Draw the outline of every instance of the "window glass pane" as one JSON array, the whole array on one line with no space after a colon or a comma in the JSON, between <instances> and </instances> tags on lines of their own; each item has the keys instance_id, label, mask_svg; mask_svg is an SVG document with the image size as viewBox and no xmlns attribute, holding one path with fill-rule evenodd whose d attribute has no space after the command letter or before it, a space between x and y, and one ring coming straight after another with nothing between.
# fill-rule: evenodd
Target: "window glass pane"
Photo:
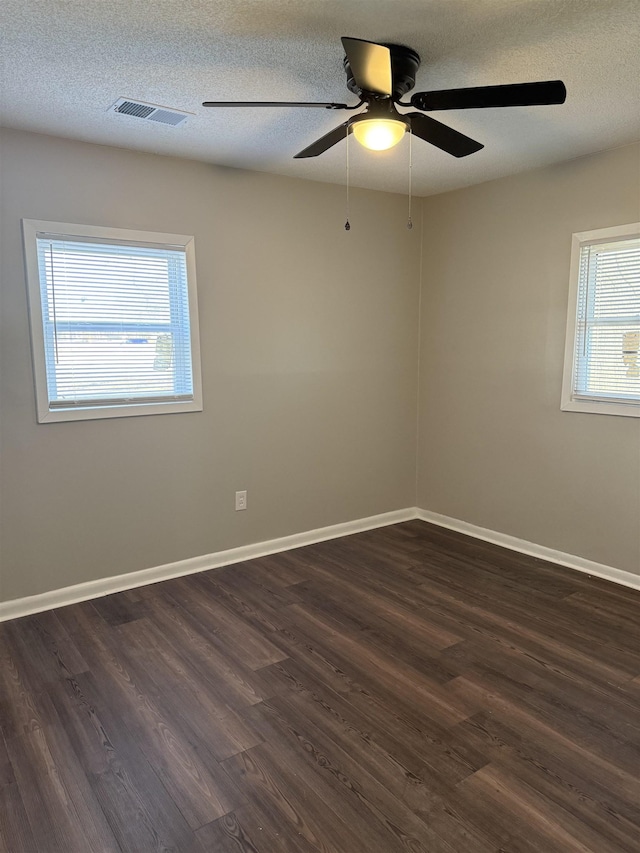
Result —
<instances>
[{"instance_id":1,"label":"window glass pane","mask_svg":"<svg viewBox=\"0 0 640 853\"><path fill-rule=\"evenodd\" d=\"M592 397L628 403L640 400L640 240L635 238L604 243L591 243L583 246L580 253L577 323L575 346L574 393L576 398Z\"/></svg>"},{"instance_id":2,"label":"window glass pane","mask_svg":"<svg viewBox=\"0 0 640 853\"><path fill-rule=\"evenodd\" d=\"M123 403L162 399L193 399L193 388L186 262L184 250L43 236L37 238L48 389L51 407Z\"/></svg>"},{"instance_id":3,"label":"window glass pane","mask_svg":"<svg viewBox=\"0 0 640 853\"><path fill-rule=\"evenodd\" d=\"M591 313L594 320L604 320L612 318L635 317L640 311L640 246L627 246L623 245L609 250L591 250L595 264L595 290Z\"/></svg>"},{"instance_id":4,"label":"window glass pane","mask_svg":"<svg viewBox=\"0 0 640 853\"><path fill-rule=\"evenodd\" d=\"M638 343L640 339L640 329L636 326L595 326L589 330L588 339L589 368L584 373L586 382L578 391L595 395L624 396L640 398L640 371L638 367Z\"/></svg>"},{"instance_id":5,"label":"window glass pane","mask_svg":"<svg viewBox=\"0 0 640 853\"><path fill-rule=\"evenodd\" d=\"M173 371L173 346L171 334L156 334L81 331L71 332L58 332L58 361L55 366L55 377L57 392L54 399L68 401L112 398L169 395L174 394L175 386Z\"/></svg>"}]
</instances>

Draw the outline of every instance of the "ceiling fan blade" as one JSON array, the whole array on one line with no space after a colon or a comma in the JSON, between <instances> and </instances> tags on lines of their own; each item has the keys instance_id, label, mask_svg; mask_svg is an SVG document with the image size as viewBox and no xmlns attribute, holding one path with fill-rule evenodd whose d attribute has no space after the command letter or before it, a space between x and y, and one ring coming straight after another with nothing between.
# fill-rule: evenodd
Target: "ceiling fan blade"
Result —
<instances>
[{"instance_id":1,"label":"ceiling fan blade","mask_svg":"<svg viewBox=\"0 0 640 853\"><path fill-rule=\"evenodd\" d=\"M447 126L421 113L409 113L404 116L410 120L411 133L457 158L467 156L483 148L482 144Z\"/></svg>"},{"instance_id":2,"label":"ceiling fan blade","mask_svg":"<svg viewBox=\"0 0 640 853\"><path fill-rule=\"evenodd\" d=\"M240 101L236 102L218 101L207 101L202 103L202 107L298 107L313 108L338 109L352 109L346 104L338 103L316 102L256 102Z\"/></svg>"},{"instance_id":3,"label":"ceiling fan blade","mask_svg":"<svg viewBox=\"0 0 640 853\"><path fill-rule=\"evenodd\" d=\"M308 158L320 155L343 139L346 138L351 120L348 120L343 123L320 138L294 156L294 159Z\"/></svg>"},{"instance_id":4,"label":"ceiling fan blade","mask_svg":"<svg viewBox=\"0 0 640 853\"><path fill-rule=\"evenodd\" d=\"M389 47L364 40L346 37L342 37L341 41L356 84L362 90L385 96L391 96L393 92L391 54Z\"/></svg>"},{"instance_id":5,"label":"ceiling fan blade","mask_svg":"<svg viewBox=\"0 0 640 853\"><path fill-rule=\"evenodd\" d=\"M566 88L561 80L478 87L415 93L410 99L411 105L423 111L438 110L521 106L560 104L566 100Z\"/></svg>"}]
</instances>

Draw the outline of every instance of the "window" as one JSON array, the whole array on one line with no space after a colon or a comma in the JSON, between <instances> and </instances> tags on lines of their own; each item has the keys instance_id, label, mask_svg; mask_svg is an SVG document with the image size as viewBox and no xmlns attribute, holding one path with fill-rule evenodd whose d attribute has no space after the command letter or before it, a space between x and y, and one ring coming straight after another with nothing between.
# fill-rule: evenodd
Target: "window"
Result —
<instances>
[{"instance_id":1,"label":"window","mask_svg":"<svg viewBox=\"0 0 640 853\"><path fill-rule=\"evenodd\" d=\"M29 220L23 220L23 225L38 417L39 422L102 418L202 410L195 277L194 242L193 237Z\"/></svg>"},{"instance_id":2,"label":"window","mask_svg":"<svg viewBox=\"0 0 640 853\"><path fill-rule=\"evenodd\" d=\"M640 223L573 234L570 292L562 403L562 410L640 417Z\"/></svg>"}]
</instances>

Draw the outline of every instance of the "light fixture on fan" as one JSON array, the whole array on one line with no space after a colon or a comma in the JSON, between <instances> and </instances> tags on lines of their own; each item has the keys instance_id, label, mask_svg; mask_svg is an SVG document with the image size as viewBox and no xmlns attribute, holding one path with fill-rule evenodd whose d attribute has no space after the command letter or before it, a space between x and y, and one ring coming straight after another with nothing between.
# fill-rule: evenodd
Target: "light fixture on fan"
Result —
<instances>
[{"instance_id":1,"label":"light fixture on fan","mask_svg":"<svg viewBox=\"0 0 640 853\"><path fill-rule=\"evenodd\" d=\"M351 119L349 128L359 143L367 149L377 151L387 150L398 144L402 139L409 127L408 123L398 111L390 98L371 100L365 112Z\"/></svg>"},{"instance_id":2,"label":"light fixture on fan","mask_svg":"<svg viewBox=\"0 0 640 853\"><path fill-rule=\"evenodd\" d=\"M353 124L353 133L357 141L364 147L370 150L387 150L398 144L402 139L407 128L404 123L396 120L382 119L370 119Z\"/></svg>"}]
</instances>

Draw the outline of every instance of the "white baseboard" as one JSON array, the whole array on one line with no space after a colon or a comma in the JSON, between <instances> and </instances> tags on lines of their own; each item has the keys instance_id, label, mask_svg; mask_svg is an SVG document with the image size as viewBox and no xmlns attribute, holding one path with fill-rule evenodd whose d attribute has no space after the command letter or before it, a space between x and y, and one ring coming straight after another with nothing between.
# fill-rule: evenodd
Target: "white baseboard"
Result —
<instances>
[{"instance_id":1,"label":"white baseboard","mask_svg":"<svg viewBox=\"0 0 640 853\"><path fill-rule=\"evenodd\" d=\"M87 582L31 596L0 602L0 622L150 584L273 554L312 544L414 519L418 519L471 536L475 538L633 588L640 589L640 576L632 573L533 543L457 519L419 508L404 509L235 548L129 573Z\"/></svg>"},{"instance_id":2,"label":"white baseboard","mask_svg":"<svg viewBox=\"0 0 640 853\"><path fill-rule=\"evenodd\" d=\"M446 528L525 554L614 582L635 589L640 589L640 575L599 563L574 555L559 551L502 533L488 529L457 519L426 510L417 509L416 518Z\"/></svg>"},{"instance_id":3,"label":"white baseboard","mask_svg":"<svg viewBox=\"0 0 640 853\"><path fill-rule=\"evenodd\" d=\"M221 567L316 543L410 520L417 517L416 509L412 507L270 540L217 552L212 554L191 558L168 564L79 584L26 597L0 602L0 622L34 613L52 609L177 577Z\"/></svg>"}]
</instances>

